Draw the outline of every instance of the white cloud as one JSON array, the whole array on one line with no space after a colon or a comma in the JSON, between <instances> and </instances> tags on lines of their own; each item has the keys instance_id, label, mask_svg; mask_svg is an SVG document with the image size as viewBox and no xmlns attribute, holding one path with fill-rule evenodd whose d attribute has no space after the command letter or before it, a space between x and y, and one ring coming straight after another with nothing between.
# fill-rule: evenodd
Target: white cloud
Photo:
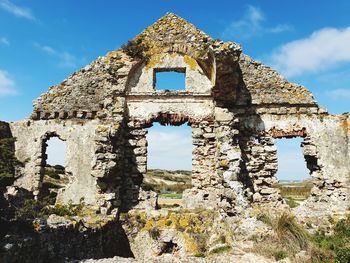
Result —
<instances>
[{"instance_id":1,"label":"white cloud","mask_svg":"<svg viewBox=\"0 0 350 263\"><path fill-rule=\"evenodd\" d=\"M58 64L59 67L69 68L73 68L77 67L78 62L77 58L73 55L66 51L59 51L52 47L46 45L42 45L38 43L34 43L34 46L45 53L49 55L54 56L59 59Z\"/></svg>"},{"instance_id":2,"label":"white cloud","mask_svg":"<svg viewBox=\"0 0 350 263\"><path fill-rule=\"evenodd\" d=\"M326 91L326 95L335 100L349 100L350 98L350 89L333 89L335 90Z\"/></svg>"},{"instance_id":3,"label":"white cloud","mask_svg":"<svg viewBox=\"0 0 350 263\"><path fill-rule=\"evenodd\" d=\"M294 76L301 75L305 73L315 73L335 66L344 62L350 62L350 27L344 28L346 29L324 28L314 32L308 37L290 42L279 48L271 57L271 64L281 71L287 76Z\"/></svg>"},{"instance_id":4,"label":"white cloud","mask_svg":"<svg viewBox=\"0 0 350 263\"><path fill-rule=\"evenodd\" d=\"M29 8L23 7L18 6L7 0L0 0L0 8L18 17L27 18L25 19L34 20L36 19Z\"/></svg>"},{"instance_id":5,"label":"white cloud","mask_svg":"<svg viewBox=\"0 0 350 263\"><path fill-rule=\"evenodd\" d=\"M0 40L0 44L2 44L8 46L10 45L10 43L8 39L4 37L1 37Z\"/></svg>"},{"instance_id":6,"label":"white cloud","mask_svg":"<svg viewBox=\"0 0 350 263\"><path fill-rule=\"evenodd\" d=\"M274 33L279 33L293 30L294 29L291 25L285 24L280 24L276 26L269 29L268 30L269 32Z\"/></svg>"},{"instance_id":7,"label":"white cloud","mask_svg":"<svg viewBox=\"0 0 350 263\"><path fill-rule=\"evenodd\" d=\"M59 65L61 67L73 68L77 66L77 58L73 55L68 52L64 51L64 52L59 53L60 60Z\"/></svg>"},{"instance_id":8,"label":"white cloud","mask_svg":"<svg viewBox=\"0 0 350 263\"><path fill-rule=\"evenodd\" d=\"M35 48L36 47L42 51L50 55L53 55L57 54L56 50L53 48L49 46L43 45L38 44L40 43L34 43Z\"/></svg>"},{"instance_id":9,"label":"white cloud","mask_svg":"<svg viewBox=\"0 0 350 263\"><path fill-rule=\"evenodd\" d=\"M223 32L223 36L228 38L231 37L235 38L239 37L244 38L249 38L253 36L260 35L267 33L279 33L292 30L293 29L290 25L284 24L280 24L273 27L272 28L266 27L263 24L266 19L262 11L258 8L254 6L249 5L247 10L243 17L240 20L232 22Z\"/></svg>"},{"instance_id":10,"label":"white cloud","mask_svg":"<svg viewBox=\"0 0 350 263\"><path fill-rule=\"evenodd\" d=\"M11 78L7 72L3 70L0 70L0 96L5 96L18 94L15 88L15 81L12 79Z\"/></svg>"},{"instance_id":11,"label":"white cloud","mask_svg":"<svg viewBox=\"0 0 350 263\"><path fill-rule=\"evenodd\" d=\"M186 170L191 170L192 162L192 148L193 150L191 128L189 127L175 127L169 126L165 127L156 125L156 127L149 128L149 133L147 134L148 146L148 168L155 168L173 170L179 169Z\"/></svg>"}]
</instances>

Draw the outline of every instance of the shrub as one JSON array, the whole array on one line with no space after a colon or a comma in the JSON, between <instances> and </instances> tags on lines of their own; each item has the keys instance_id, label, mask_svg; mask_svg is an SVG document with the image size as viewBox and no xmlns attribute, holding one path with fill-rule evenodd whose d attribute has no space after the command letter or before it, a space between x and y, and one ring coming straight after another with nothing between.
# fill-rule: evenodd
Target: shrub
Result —
<instances>
[{"instance_id":1,"label":"shrub","mask_svg":"<svg viewBox=\"0 0 350 263\"><path fill-rule=\"evenodd\" d=\"M158 240L158 239L160 236L160 231L157 227L153 227L155 228L152 228L148 230L149 234L153 240Z\"/></svg>"},{"instance_id":2,"label":"shrub","mask_svg":"<svg viewBox=\"0 0 350 263\"><path fill-rule=\"evenodd\" d=\"M288 252L284 250L278 250L274 252L274 257L276 261L277 259L277 261L285 258L288 257Z\"/></svg>"},{"instance_id":3,"label":"shrub","mask_svg":"<svg viewBox=\"0 0 350 263\"><path fill-rule=\"evenodd\" d=\"M281 245L287 249L287 251L294 253L299 250L304 250L308 248L309 242L309 236L305 229L297 223L293 215L286 213L284 213L279 216L274 218L266 214L262 214L258 216L258 219L268 225L274 230L277 235L278 240L280 241Z\"/></svg>"},{"instance_id":4,"label":"shrub","mask_svg":"<svg viewBox=\"0 0 350 263\"><path fill-rule=\"evenodd\" d=\"M19 166L24 165L20 162L19 162L15 156L14 149L14 145L15 139L13 138L2 138L4 139L0 139L0 187L4 187L9 185L13 183L15 172L16 167Z\"/></svg>"},{"instance_id":5,"label":"shrub","mask_svg":"<svg viewBox=\"0 0 350 263\"><path fill-rule=\"evenodd\" d=\"M53 200L47 197L41 200L26 199L22 207L18 208L15 215L17 219L23 220L39 218L47 218L50 214L55 214L59 216L76 216L82 211L85 204L82 200L79 204L71 204L73 203L65 204L59 204L53 205Z\"/></svg>"},{"instance_id":6,"label":"shrub","mask_svg":"<svg viewBox=\"0 0 350 263\"><path fill-rule=\"evenodd\" d=\"M145 57L145 53L148 49L143 43L141 39L137 39L135 40L130 40L126 45L122 45L122 50L128 55L135 58L142 59Z\"/></svg>"},{"instance_id":7,"label":"shrub","mask_svg":"<svg viewBox=\"0 0 350 263\"><path fill-rule=\"evenodd\" d=\"M304 250L308 248L308 244L309 236L305 229L297 223L293 215L288 214L284 212L277 220L276 224L274 227L279 239L291 250L295 251L300 249Z\"/></svg>"},{"instance_id":8,"label":"shrub","mask_svg":"<svg viewBox=\"0 0 350 263\"><path fill-rule=\"evenodd\" d=\"M346 263L350 262L350 214L348 217L339 221L334 228L334 233L331 235L327 235L323 232L319 232L314 235L314 242L316 246L313 251L312 257L315 262L329 262Z\"/></svg>"},{"instance_id":9,"label":"shrub","mask_svg":"<svg viewBox=\"0 0 350 263\"><path fill-rule=\"evenodd\" d=\"M294 208L298 206L299 204L292 198L285 198L285 200L287 204L290 208Z\"/></svg>"},{"instance_id":10,"label":"shrub","mask_svg":"<svg viewBox=\"0 0 350 263\"><path fill-rule=\"evenodd\" d=\"M215 248L210 252L213 254L217 254L226 252L230 250L231 250L231 246L229 245L223 245L225 246L220 246L216 248Z\"/></svg>"}]
</instances>

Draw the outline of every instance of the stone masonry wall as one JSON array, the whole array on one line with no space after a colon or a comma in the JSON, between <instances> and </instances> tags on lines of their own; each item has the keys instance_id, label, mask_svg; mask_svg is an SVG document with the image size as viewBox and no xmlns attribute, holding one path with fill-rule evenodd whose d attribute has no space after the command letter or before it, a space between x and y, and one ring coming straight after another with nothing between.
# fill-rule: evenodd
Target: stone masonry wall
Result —
<instances>
[{"instance_id":1,"label":"stone masonry wall","mask_svg":"<svg viewBox=\"0 0 350 263\"><path fill-rule=\"evenodd\" d=\"M240 215L252 202L279 205L283 203L279 191L273 187L276 182L277 162L275 138L290 137L304 137L302 145L305 159L314 183L311 197L298 210L302 214L309 209L315 209L321 214L348 210L350 169L349 114L329 115L325 109L319 107L312 95L305 87L290 83L275 71L241 53L241 47L234 43L215 40L174 14L167 14L121 48L97 59L42 95L35 101L33 113L30 119L10 124L11 133L17 140L15 145L17 158L25 164L24 169L19 169L15 186L25 188L39 197L46 157L45 144L50 137L57 136L67 143L66 161L66 172L70 174L70 181L58 196L57 201L66 203L71 200L76 203L83 197L86 203L99 208L102 213L116 212L120 209L156 207L156 193L144 191L140 186L147 166L147 129L155 122L172 125L191 124L194 148L192 158L193 167L192 188L184 191L184 206L188 208L217 208L225 215ZM155 72L168 70L186 71L186 89L182 91L155 91Z\"/></svg>"}]
</instances>

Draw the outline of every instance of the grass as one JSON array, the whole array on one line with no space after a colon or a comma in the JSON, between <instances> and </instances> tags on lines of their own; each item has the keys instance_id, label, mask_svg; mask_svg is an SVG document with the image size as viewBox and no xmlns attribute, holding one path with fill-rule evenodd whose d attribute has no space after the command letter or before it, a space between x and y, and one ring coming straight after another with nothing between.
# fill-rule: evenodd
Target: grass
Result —
<instances>
[{"instance_id":1,"label":"grass","mask_svg":"<svg viewBox=\"0 0 350 263\"><path fill-rule=\"evenodd\" d=\"M177 199L182 199L182 193L163 193L165 194L160 194L159 197L162 198Z\"/></svg>"},{"instance_id":2,"label":"grass","mask_svg":"<svg viewBox=\"0 0 350 263\"><path fill-rule=\"evenodd\" d=\"M192 187L191 182L191 171L186 171L180 170L172 171L156 169L150 169L145 176L143 182L141 186L144 190L148 191L152 190L160 194L165 198L177 198L181 199L183 197L179 195L181 195L183 191ZM172 195L163 195L168 193Z\"/></svg>"},{"instance_id":3,"label":"grass","mask_svg":"<svg viewBox=\"0 0 350 263\"><path fill-rule=\"evenodd\" d=\"M274 256L275 260L277 260L278 261L288 257L288 252L284 250L278 250L274 252Z\"/></svg>"},{"instance_id":4,"label":"grass","mask_svg":"<svg viewBox=\"0 0 350 263\"><path fill-rule=\"evenodd\" d=\"M276 217L272 217L266 214L259 215L259 219L263 222L268 225L273 229L277 236L279 242L289 251L293 253L300 250L304 250L308 248L309 240L309 235L305 229L300 225L296 221L294 216L288 213L284 213Z\"/></svg>"},{"instance_id":5,"label":"grass","mask_svg":"<svg viewBox=\"0 0 350 263\"><path fill-rule=\"evenodd\" d=\"M65 204L58 204L54 205L52 198L47 197L41 200L28 199L24 201L23 205L16 210L16 218L25 220L29 219L42 218L47 218L50 214L55 214L59 216L74 216L79 215L82 211L85 205L82 199L79 204L71 204L73 203Z\"/></svg>"},{"instance_id":6,"label":"grass","mask_svg":"<svg viewBox=\"0 0 350 263\"><path fill-rule=\"evenodd\" d=\"M261 254L268 257L272 257L279 260L289 256L293 257L297 253L302 250L305 250L312 263L350 263L350 215L345 219L343 219L334 225L333 233L328 235L324 232L320 231L315 234L311 235L300 225L296 221L293 215L284 213L279 216L272 217L266 214L262 214L257 218L273 229L275 235L268 236L262 241L256 243L253 252Z\"/></svg>"},{"instance_id":7,"label":"grass","mask_svg":"<svg viewBox=\"0 0 350 263\"><path fill-rule=\"evenodd\" d=\"M290 197L286 197L288 198L284 198L285 201L290 208L294 208L298 206L299 204L300 203L296 202L296 200Z\"/></svg>"},{"instance_id":8,"label":"grass","mask_svg":"<svg viewBox=\"0 0 350 263\"><path fill-rule=\"evenodd\" d=\"M287 204L292 208L296 207L298 206L300 201L304 201L305 200L310 196L311 190L313 186L312 182L308 180L300 182L295 182L284 184L278 184L274 186L279 189L281 194L281 195Z\"/></svg>"},{"instance_id":9,"label":"grass","mask_svg":"<svg viewBox=\"0 0 350 263\"><path fill-rule=\"evenodd\" d=\"M309 235L305 229L300 225L296 221L293 215L285 213L283 213L276 221L273 227L276 232L279 239L286 247L289 251L293 251L304 250L308 248Z\"/></svg>"},{"instance_id":10,"label":"grass","mask_svg":"<svg viewBox=\"0 0 350 263\"><path fill-rule=\"evenodd\" d=\"M314 263L327 262L346 263L350 262L350 215L348 215L346 219L342 219L335 225L334 229L334 233L331 235L327 235L321 231L317 233L313 236L313 241L315 245L313 256Z\"/></svg>"},{"instance_id":11,"label":"grass","mask_svg":"<svg viewBox=\"0 0 350 263\"><path fill-rule=\"evenodd\" d=\"M277 184L276 187L279 188L283 197L288 197L288 196L305 198L305 199L310 195L311 189L313 186L312 182L310 181L304 181L300 182L296 182L285 184Z\"/></svg>"},{"instance_id":12,"label":"grass","mask_svg":"<svg viewBox=\"0 0 350 263\"><path fill-rule=\"evenodd\" d=\"M218 254L227 252L231 250L232 249L230 245L224 245L223 246L219 246L219 247L215 248L210 252L213 254Z\"/></svg>"}]
</instances>

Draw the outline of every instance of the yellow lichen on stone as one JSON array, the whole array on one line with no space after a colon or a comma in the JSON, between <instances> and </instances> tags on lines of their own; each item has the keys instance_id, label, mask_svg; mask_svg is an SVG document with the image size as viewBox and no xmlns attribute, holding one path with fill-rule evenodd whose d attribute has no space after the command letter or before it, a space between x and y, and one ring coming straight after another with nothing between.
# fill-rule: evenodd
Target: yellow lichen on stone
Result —
<instances>
[{"instance_id":1,"label":"yellow lichen on stone","mask_svg":"<svg viewBox=\"0 0 350 263\"><path fill-rule=\"evenodd\" d=\"M157 226L162 229L163 228L167 227L166 226L166 219L164 218L162 218L157 221Z\"/></svg>"},{"instance_id":2,"label":"yellow lichen on stone","mask_svg":"<svg viewBox=\"0 0 350 263\"><path fill-rule=\"evenodd\" d=\"M184 227L185 228L189 226L189 216L188 214L184 214L184 216L183 214L179 220L179 223L180 227Z\"/></svg>"},{"instance_id":3,"label":"yellow lichen on stone","mask_svg":"<svg viewBox=\"0 0 350 263\"><path fill-rule=\"evenodd\" d=\"M148 70L152 68L158 64L160 64L162 61L162 56L158 54L157 55L153 55L150 59L148 63L146 64L145 69Z\"/></svg>"},{"instance_id":4,"label":"yellow lichen on stone","mask_svg":"<svg viewBox=\"0 0 350 263\"><path fill-rule=\"evenodd\" d=\"M348 115L344 115L340 116L340 127L341 127L345 137L349 136L348 135L349 129L349 124L347 120L348 119Z\"/></svg>"},{"instance_id":5,"label":"yellow lichen on stone","mask_svg":"<svg viewBox=\"0 0 350 263\"><path fill-rule=\"evenodd\" d=\"M106 132L108 131L108 127L107 126L99 125L98 125L96 129L97 131L101 133Z\"/></svg>"},{"instance_id":6,"label":"yellow lichen on stone","mask_svg":"<svg viewBox=\"0 0 350 263\"><path fill-rule=\"evenodd\" d=\"M112 51L108 53L107 54L103 59L102 61L106 64L109 64L111 61L116 62L123 62L123 51L119 49L119 50Z\"/></svg>"},{"instance_id":7,"label":"yellow lichen on stone","mask_svg":"<svg viewBox=\"0 0 350 263\"><path fill-rule=\"evenodd\" d=\"M187 233L185 232L181 234L185 244L185 247L186 251L190 254L195 255L199 253L199 249L196 240Z\"/></svg>"},{"instance_id":8,"label":"yellow lichen on stone","mask_svg":"<svg viewBox=\"0 0 350 263\"><path fill-rule=\"evenodd\" d=\"M141 211L139 214L141 220L144 221L146 220L146 215L145 211Z\"/></svg>"},{"instance_id":9,"label":"yellow lichen on stone","mask_svg":"<svg viewBox=\"0 0 350 263\"><path fill-rule=\"evenodd\" d=\"M172 212L174 213L170 213L169 218L169 220L173 221L172 222L171 227L176 227L177 223L177 218L176 213Z\"/></svg>"},{"instance_id":10,"label":"yellow lichen on stone","mask_svg":"<svg viewBox=\"0 0 350 263\"><path fill-rule=\"evenodd\" d=\"M220 163L220 167L228 167L229 161L227 160L221 160Z\"/></svg>"},{"instance_id":11,"label":"yellow lichen on stone","mask_svg":"<svg viewBox=\"0 0 350 263\"><path fill-rule=\"evenodd\" d=\"M146 230L147 231L154 228L155 226L155 221L153 219L149 219L151 220L146 221L145 226L144 225L143 230Z\"/></svg>"},{"instance_id":12,"label":"yellow lichen on stone","mask_svg":"<svg viewBox=\"0 0 350 263\"><path fill-rule=\"evenodd\" d=\"M184 58L184 62L189 66L191 70L195 70L196 69L198 64L197 65L197 61L191 57L187 55L185 55Z\"/></svg>"},{"instance_id":13,"label":"yellow lichen on stone","mask_svg":"<svg viewBox=\"0 0 350 263\"><path fill-rule=\"evenodd\" d=\"M118 123L114 123L112 127L114 130L118 130L120 128L120 124Z\"/></svg>"}]
</instances>

